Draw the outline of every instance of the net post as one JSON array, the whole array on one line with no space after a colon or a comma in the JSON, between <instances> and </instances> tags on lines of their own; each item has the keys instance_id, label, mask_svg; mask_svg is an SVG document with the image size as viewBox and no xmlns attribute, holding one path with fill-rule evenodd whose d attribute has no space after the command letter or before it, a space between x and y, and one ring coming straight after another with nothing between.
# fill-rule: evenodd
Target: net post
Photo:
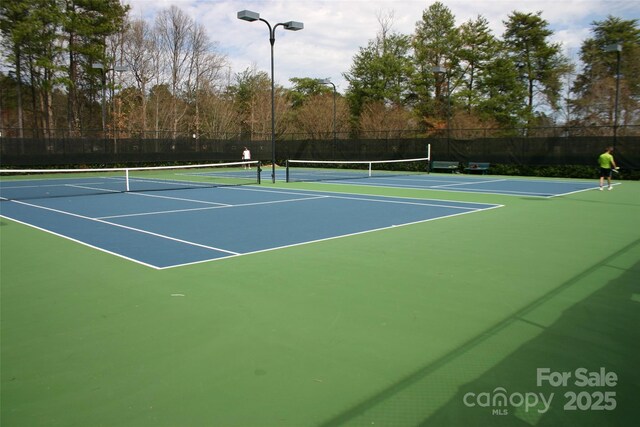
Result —
<instances>
[{"instance_id":1,"label":"net post","mask_svg":"<svg viewBox=\"0 0 640 427\"><path fill-rule=\"evenodd\" d=\"M286 159L285 163L286 169L285 173L286 175L286 180L284 180L288 183L290 182L289 177L289 159Z\"/></svg>"},{"instance_id":2,"label":"net post","mask_svg":"<svg viewBox=\"0 0 640 427\"><path fill-rule=\"evenodd\" d=\"M260 185L261 183L261 169L262 171L261 164L262 166L261 161L258 161L257 164L257 184Z\"/></svg>"},{"instance_id":3,"label":"net post","mask_svg":"<svg viewBox=\"0 0 640 427\"><path fill-rule=\"evenodd\" d=\"M130 190L129 174L129 170L127 167L125 170L125 182L126 192L129 192Z\"/></svg>"},{"instance_id":4,"label":"net post","mask_svg":"<svg viewBox=\"0 0 640 427\"><path fill-rule=\"evenodd\" d=\"M429 174L431 170L431 145L429 142L427 145L427 160L426 173Z\"/></svg>"},{"instance_id":5,"label":"net post","mask_svg":"<svg viewBox=\"0 0 640 427\"><path fill-rule=\"evenodd\" d=\"M370 162L369 161L368 168L368 176L371 177L372 175L372 164L374 163Z\"/></svg>"}]
</instances>

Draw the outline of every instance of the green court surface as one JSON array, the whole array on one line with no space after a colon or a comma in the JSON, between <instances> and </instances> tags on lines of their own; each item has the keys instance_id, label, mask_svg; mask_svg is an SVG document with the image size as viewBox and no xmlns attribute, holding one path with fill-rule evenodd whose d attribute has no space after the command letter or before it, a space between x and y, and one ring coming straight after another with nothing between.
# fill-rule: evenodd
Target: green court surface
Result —
<instances>
[{"instance_id":1,"label":"green court surface","mask_svg":"<svg viewBox=\"0 0 640 427\"><path fill-rule=\"evenodd\" d=\"M639 418L640 374L640 182L624 182L612 191L587 191L550 199L322 184L276 184L280 187L502 204L502 208L224 260L164 270L154 270L3 218L1 225L1 426L416 426L636 426ZM551 373L569 373L567 384L538 383L538 371L547 367ZM593 381L585 385L579 381L584 372Z\"/></svg>"}]
</instances>

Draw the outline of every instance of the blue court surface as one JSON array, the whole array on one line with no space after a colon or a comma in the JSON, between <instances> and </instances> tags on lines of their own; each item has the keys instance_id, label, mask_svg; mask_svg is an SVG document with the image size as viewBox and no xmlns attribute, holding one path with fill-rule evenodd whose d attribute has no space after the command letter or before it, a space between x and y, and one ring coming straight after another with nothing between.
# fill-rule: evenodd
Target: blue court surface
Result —
<instances>
[{"instance_id":1,"label":"blue court surface","mask_svg":"<svg viewBox=\"0 0 640 427\"><path fill-rule=\"evenodd\" d=\"M501 205L376 196L282 189L253 186L241 186L145 192L136 192L2 201L0 207L2 216L124 258L158 269L168 268L298 245L491 209Z\"/></svg>"},{"instance_id":2,"label":"blue court surface","mask_svg":"<svg viewBox=\"0 0 640 427\"><path fill-rule=\"evenodd\" d=\"M597 180L588 181L582 180L552 179L554 178L540 179L513 177L478 175L439 174L419 174L397 175L390 174L386 177L384 172L377 176L366 177L363 175L359 178L355 173L353 180L343 176L338 179L331 179L331 173L325 172L326 177L316 181L325 183L357 185L445 191L504 195L526 197L541 197L546 198L562 196L578 192L597 189L599 185ZM309 181L314 181L313 177L319 176L315 171L306 172L303 170L295 172L301 177L301 181L305 181L305 173L309 174ZM263 170L263 180L265 174Z\"/></svg>"}]
</instances>

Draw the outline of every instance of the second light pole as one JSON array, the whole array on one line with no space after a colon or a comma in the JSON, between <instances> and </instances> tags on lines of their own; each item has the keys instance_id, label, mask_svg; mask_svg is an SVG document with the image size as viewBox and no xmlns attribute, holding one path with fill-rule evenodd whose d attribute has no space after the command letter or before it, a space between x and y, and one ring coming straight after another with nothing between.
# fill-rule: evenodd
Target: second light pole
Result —
<instances>
[{"instance_id":1,"label":"second light pole","mask_svg":"<svg viewBox=\"0 0 640 427\"><path fill-rule=\"evenodd\" d=\"M436 76L441 75L446 80L447 96L446 117L447 135L447 144L449 144L450 138L450 125L451 101L450 82L450 78L448 74L448 69L445 67L437 65L439 66L433 66L432 70Z\"/></svg>"},{"instance_id":2,"label":"second light pole","mask_svg":"<svg viewBox=\"0 0 640 427\"><path fill-rule=\"evenodd\" d=\"M125 72L129 69L125 66L114 66L113 68L105 69L104 63L96 62L92 64L92 69L99 69L101 73L101 92L102 90L101 103L102 127L103 138L106 142L106 107L105 103L106 97L106 76L108 72L112 71L121 72ZM114 153L117 153L117 146L114 139Z\"/></svg>"},{"instance_id":3,"label":"second light pole","mask_svg":"<svg viewBox=\"0 0 640 427\"><path fill-rule=\"evenodd\" d=\"M270 23L266 20L261 18L259 13L247 10L242 10L237 13L237 18L243 20L250 22L256 21L258 20L263 22L268 26L269 30L271 50L271 134L272 156L272 183L275 183L275 166L276 162L275 139L275 91L274 68L274 55L275 31L278 26L282 26L285 30L296 31L304 29L304 23L294 21L290 21L283 23L279 23L272 27Z\"/></svg>"},{"instance_id":4,"label":"second light pole","mask_svg":"<svg viewBox=\"0 0 640 427\"><path fill-rule=\"evenodd\" d=\"M622 43L618 42L610 45L605 46L604 51L607 52L616 52L617 61L616 62L616 86L615 90L614 113L613 138L613 145L615 149L617 143L618 125L619 96L620 86L620 67L622 47Z\"/></svg>"},{"instance_id":5,"label":"second light pole","mask_svg":"<svg viewBox=\"0 0 640 427\"><path fill-rule=\"evenodd\" d=\"M105 105L106 93L106 74L111 71L122 72L128 71L128 68L124 66L116 66L113 68L105 69L104 64L100 62L96 62L92 64L92 69L99 69L101 73L101 88L102 92L101 101L102 125L102 130L104 134L106 131L106 109Z\"/></svg>"},{"instance_id":6,"label":"second light pole","mask_svg":"<svg viewBox=\"0 0 640 427\"><path fill-rule=\"evenodd\" d=\"M335 147L337 138L336 133L336 96L337 94L336 85L328 78L324 79L319 79L318 82L322 84L329 85L333 86L333 135L334 149Z\"/></svg>"}]
</instances>

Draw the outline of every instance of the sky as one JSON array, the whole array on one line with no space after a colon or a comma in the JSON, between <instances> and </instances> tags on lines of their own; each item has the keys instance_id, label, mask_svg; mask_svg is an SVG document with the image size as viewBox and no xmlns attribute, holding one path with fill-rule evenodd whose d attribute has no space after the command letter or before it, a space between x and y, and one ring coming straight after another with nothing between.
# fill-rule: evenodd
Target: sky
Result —
<instances>
[{"instance_id":1,"label":"sky","mask_svg":"<svg viewBox=\"0 0 640 427\"><path fill-rule=\"evenodd\" d=\"M380 29L379 16L393 16L392 31L403 34L413 34L422 14L434 1L429 0L173 0L121 0L131 6L130 16L135 19L144 19L152 22L159 11L175 5L205 27L211 40L217 44L218 51L226 56L233 74L254 66L260 71L270 72L269 30L266 24L260 21L250 22L237 19L237 12L244 9L257 12L272 25L292 21L303 22L303 31L286 31L282 26L275 30L274 64L276 83L286 87L292 86L288 79L295 77L328 78L336 84L338 92L344 93L348 85L342 74L348 72L359 49L375 38ZM482 15L488 20L495 36L502 37L505 22L512 11L529 13L540 11L554 33L551 40L562 44L565 54L575 60L583 40L591 37L592 22L605 20L610 15L625 19L640 19L640 0L441 0L452 12L458 25Z\"/></svg>"}]
</instances>

